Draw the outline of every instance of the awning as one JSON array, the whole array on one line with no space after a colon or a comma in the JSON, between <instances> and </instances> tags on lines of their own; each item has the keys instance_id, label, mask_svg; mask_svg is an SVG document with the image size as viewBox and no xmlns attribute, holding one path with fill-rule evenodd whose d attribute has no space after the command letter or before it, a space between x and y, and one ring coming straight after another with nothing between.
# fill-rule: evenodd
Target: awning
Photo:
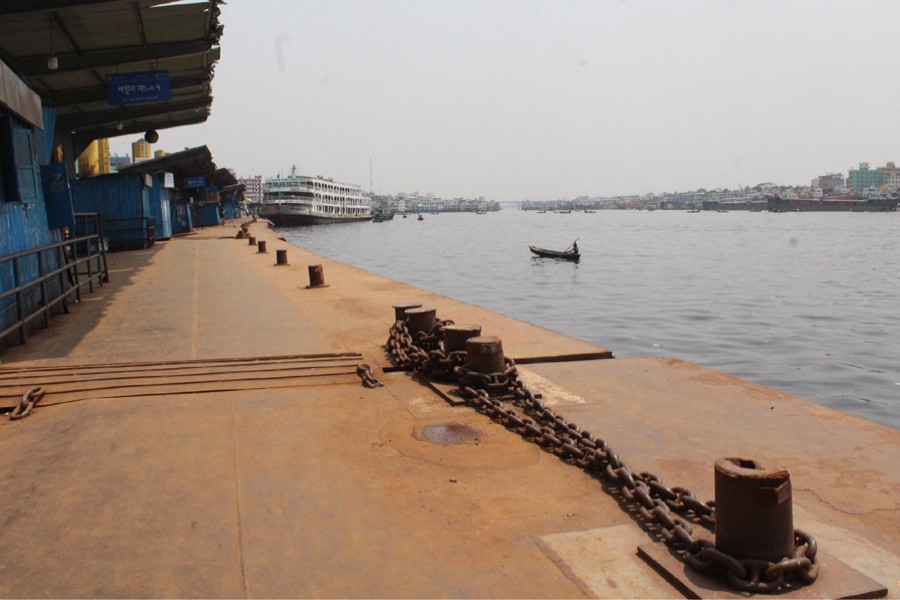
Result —
<instances>
[{"instance_id":1,"label":"awning","mask_svg":"<svg viewBox=\"0 0 900 600\"><path fill-rule=\"evenodd\" d=\"M221 190L238 183L234 175L227 169L216 167L208 148L206 145L169 154L162 157L142 161L117 169L122 173L147 173L170 172L175 175L176 185L180 185L187 178L203 177L207 185L211 185Z\"/></svg>"},{"instance_id":2,"label":"awning","mask_svg":"<svg viewBox=\"0 0 900 600\"><path fill-rule=\"evenodd\" d=\"M219 42L223 28L219 21L221 0L205 0L190 4L178 3L174 0L3 0L0 4L0 57L40 95L44 103L58 109L54 145L71 135L77 150L97 139L204 122L208 117L212 101L211 86L215 64L220 58ZM139 73L164 73L171 93L170 99L128 104L109 104L108 78Z\"/></svg>"}]
</instances>

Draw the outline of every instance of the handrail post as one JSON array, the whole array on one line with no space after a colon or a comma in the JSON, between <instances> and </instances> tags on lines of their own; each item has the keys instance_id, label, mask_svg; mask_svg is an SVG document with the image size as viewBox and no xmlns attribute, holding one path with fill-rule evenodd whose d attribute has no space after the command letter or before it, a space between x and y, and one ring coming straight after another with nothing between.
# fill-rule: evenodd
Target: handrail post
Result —
<instances>
[{"instance_id":1,"label":"handrail post","mask_svg":"<svg viewBox=\"0 0 900 600\"><path fill-rule=\"evenodd\" d=\"M27 339L25 312L23 293L23 289L18 289L20 285L20 281L18 263L18 258L13 258L13 280L14 288L17 288L16 295L17 313L17 317L20 324L19 331L20 343L24 345L26 343Z\"/></svg>"},{"instance_id":2,"label":"handrail post","mask_svg":"<svg viewBox=\"0 0 900 600\"><path fill-rule=\"evenodd\" d=\"M48 292L45 278L44 277L44 271L42 259L42 252L38 251L36 255L38 264L38 275L40 288L42 309L43 315L44 327L48 329L50 325L49 318L49 303Z\"/></svg>"},{"instance_id":3,"label":"handrail post","mask_svg":"<svg viewBox=\"0 0 900 600\"><path fill-rule=\"evenodd\" d=\"M72 259L74 263L74 273L76 296L76 300L79 304L82 300L81 295L81 291L80 272L78 266L78 253L77 242L71 241L70 242L72 254Z\"/></svg>"},{"instance_id":4,"label":"handrail post","mask_svg":"<svg viewBox=\"0 0 900 600\"><path fill-rule=\"evenodd\" d=\"M106 239L103 232L102 225L98 214L94 214L94 228L98 236L100 249L102 258L102 271L103 275L101 280L105 283L109 283L107 255L106 244ZM98 270L100 270L100 263L98 258Z\"/></svg>"},{"instance_id":5,"label":"handrail post","mask_svg":"<svg viewBox=\"0 0 900 600\"><path fill-rule=\"evenodd\" d=\"M87 259L86 263L87 267L88 282L89 292L93 294L93 271L92 264L91 260L93 255L91 245L91 236L87 240Z\"/></svg>"},{"instance_id":6,"label":"handrail post","mask_svg":"<svg viewBox=\"0 0 900 600\"><path fill-rule=\"evenodd\" d=\"M59 287L62 298L62 302L64 313L69 314L68 299L69 287L67 286L68 280L66 276L68 272L67 265L68 264L65 258L65 246L56 246L56 257L59 270Z\"/></svg>"}]
</instances>

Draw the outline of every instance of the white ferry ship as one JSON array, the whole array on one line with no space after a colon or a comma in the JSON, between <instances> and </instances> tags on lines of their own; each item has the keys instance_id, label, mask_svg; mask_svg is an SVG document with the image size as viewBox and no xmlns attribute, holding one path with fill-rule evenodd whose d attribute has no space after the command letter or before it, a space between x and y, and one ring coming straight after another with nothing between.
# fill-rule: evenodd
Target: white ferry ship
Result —
<instances>
[{"instance_id":1,"label":"white ferry ship","mask_svg":"<svg viewBox=\"0 0 900 600\"><path fill-rule=\"evenodd\" d=\"M304 176L298 175L294 166L289 177L268 178L263 185L263 199L259 214L277 226L305 225L367 220L373 218L369 201L361 195L361 188L357 185L336 183L330 178Z\"/></svg>"}]
</instances>

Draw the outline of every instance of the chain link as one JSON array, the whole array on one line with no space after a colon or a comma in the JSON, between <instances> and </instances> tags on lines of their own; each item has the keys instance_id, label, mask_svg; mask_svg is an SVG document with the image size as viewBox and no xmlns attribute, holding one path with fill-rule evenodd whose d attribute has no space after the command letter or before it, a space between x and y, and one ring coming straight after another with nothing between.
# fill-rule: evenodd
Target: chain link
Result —
<instances>
[{"instance_id":1,"label":"chain link","mask_svg":"<svg viewBox=\"0 0 900 600\"><path fill-rule=\"evenodd\" d=\"M371 366L367 364L361 364L357 366L357 375L362 379L362 385L370 389L377 387L382 387L384 384L377 379L375 377Z\"/></svg>"},{"instance_id":2,"label":"chain link","mask_svg":"<svg viewBox=\"0 0 900 600\"><path fill-rule=\"evenodd\" d=\"M715 526L715 501L701 501L691 490L681 487L666 487L658 475L646 472L633 473L607 443L560 416L547 406L519 380L514 361L506 359L504 372L485 374L466 368L464 352L446 355L442 348L443 326L451 321L440 322L426 335L410 336L405 321L396 321L385 347L394 365L447 381L447 369L452 367L453 375L467 404L565 461L595 475L605 477L616 484L620 495L687 565L699 572L724 575L735 589L753 593L774 593L782 591L795 579L803 583L812 583L818 575L817 546L811 535L796 529L794 555L775 562L735 558L717 549L709 539L695 537L692 522L713 531ZM426 348L417 344L421 340L431 344Z\"/></svg>"},{"instance_id":3,"label":"chain link","mask_svg":"<svg viewBox=\"0 0 900 600\"><path fill-rule=\"evenodd\" d=\"M19 420L24 418L31 414L36 404L44 397L45 393L41 387L33 387L24 393L22 398L18 404L10 414L10 420Z\"/></svg>"}]
</instances>

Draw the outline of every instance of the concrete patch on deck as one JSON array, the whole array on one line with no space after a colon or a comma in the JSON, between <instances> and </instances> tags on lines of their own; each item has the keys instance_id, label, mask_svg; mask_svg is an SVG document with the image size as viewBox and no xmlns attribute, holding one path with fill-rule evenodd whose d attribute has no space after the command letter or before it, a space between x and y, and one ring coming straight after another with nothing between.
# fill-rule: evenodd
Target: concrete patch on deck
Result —
<instances>
[{"instance_id":1,"label":"concrete patch on deck","mask_svg":"<svg viewBox=\"0 0 900 600\"><path fill-rule=\"evenodd\" d=\"M535 393L541 393L543 402L547 406L563 406L582 405L588 403L584 398L567 390L529 369L517 366L519 378L523 381L528 389Z\"/></svg>"},{"instance_id":2,"label":"concrete patch on deck","mask_svg":"<svg viewBox=\"0 0 900 600\"><path fill-rule=\"evenodd\" d=\"M563 571L586 587L593 596L600 598L663 598L678 597L678 592L636 555L636 548L648 541L647 535L632 523L580 531L546 535L539 538L538 544L551 559L558 564Z\"/></svg>"}]
</instances>

